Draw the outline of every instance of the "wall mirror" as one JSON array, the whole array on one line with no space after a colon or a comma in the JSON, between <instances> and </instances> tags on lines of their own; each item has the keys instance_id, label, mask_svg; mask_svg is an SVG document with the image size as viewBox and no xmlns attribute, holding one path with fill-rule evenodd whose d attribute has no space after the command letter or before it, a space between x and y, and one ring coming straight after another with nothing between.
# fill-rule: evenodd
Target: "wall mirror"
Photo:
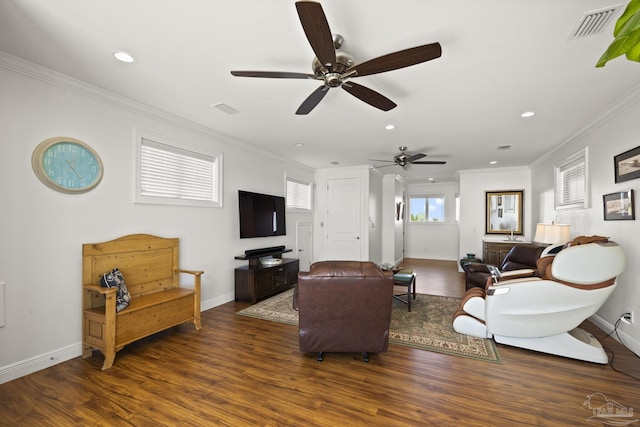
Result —
<instances>
[{"instance_id":1,"label":"wall mirror","mask_svg":"<svg viewBox=\"0 0 640 427\"><path fill-rule=\"evenodd\" d=\"M523 190L505 191L486 192L486 234L523 235Z\"/></svg>"}]
</instances>

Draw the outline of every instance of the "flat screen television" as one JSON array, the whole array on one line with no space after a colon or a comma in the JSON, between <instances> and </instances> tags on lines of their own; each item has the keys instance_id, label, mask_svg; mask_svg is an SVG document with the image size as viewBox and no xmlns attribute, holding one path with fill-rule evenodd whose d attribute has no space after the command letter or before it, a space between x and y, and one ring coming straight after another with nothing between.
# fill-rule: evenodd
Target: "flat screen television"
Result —
<instances>
[{"instance_id":1,"label":"flat screen television","mask_svg":"<svg viewBox=\"0 0 640 427\"><path fill-rule=\"evenodd\" d=\"M285 206L285 197L256 193L240 190L238 191L239 205L240 233L240 238L248 238L286 235Z\"/></svg>"}]
</instances>

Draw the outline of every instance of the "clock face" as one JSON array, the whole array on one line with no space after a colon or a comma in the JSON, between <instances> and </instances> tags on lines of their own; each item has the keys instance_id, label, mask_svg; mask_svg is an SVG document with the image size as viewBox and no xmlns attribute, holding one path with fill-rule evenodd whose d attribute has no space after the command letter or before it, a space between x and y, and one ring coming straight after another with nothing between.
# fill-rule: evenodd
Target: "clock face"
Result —
<instances>
[{"instance_id":1,"label":"clock face","mask_svg":"<svg viewBox=\"0 0 640 427\"><path fill-rule=\"evenodd\" d=\"M102 178L103 170L102 163L96 152L86 144L73 138L52 138L43 142L34 150L32 158L32 165L35 173L44 184L55 190L69 194L84 193L96 187Z\"/></svg>"}]
</instances>

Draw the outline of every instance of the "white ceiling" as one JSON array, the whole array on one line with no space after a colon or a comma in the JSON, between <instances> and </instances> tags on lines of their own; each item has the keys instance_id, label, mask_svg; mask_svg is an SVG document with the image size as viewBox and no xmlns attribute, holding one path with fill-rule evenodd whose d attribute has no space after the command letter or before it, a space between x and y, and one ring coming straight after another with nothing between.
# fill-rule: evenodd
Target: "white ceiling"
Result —
<instances>
[{"instance_id":1,"label":"white ceiling","mask_svg":"<svg viewBox=\"0 0 640 427\"><path fill-rule=\"evenodd\" d=\"M640 64L619 58L596 70L594 64L612 40L613 23L627 3L623 0L393 0L321 1L332 31L345 37L343 49L355 57L357 63L410 47L436 42L442 44L442 58L391 72L357 78L357 82L378 91L399 105L388 113L377 110L339 89L331 89L322 102L306 117L293 114L305 98L321 84L317 81L232 77L229 70L261 70L311 73L312 52L299 21L293 0L227 0L0 0L0 50L124 96L183 117L257 147L314 168L332 167L331 162L347 165L382 164L367 159L391 159L401 145L409 146L409 153L422 152L429 156L425 160L446 160L447 166L415 165L403 171L399 166L386 167L382 171L404 174L411 183L432 177L441 182L454 180L456 170L527 165L584 128L597 116L640 84ZM622 4L621 9L601 33L574 40L569 38L582 13ZM111 53L122 48L138 58L135 64L118 63ZM232 116L211 107L222 102L240 111ZM537 115L525 120L519 114L532 109ZM383 129L389 123L397 125L393 132ZM511 145L510 150L496 150L501 145Z\"/></svg>"}]
</instances>

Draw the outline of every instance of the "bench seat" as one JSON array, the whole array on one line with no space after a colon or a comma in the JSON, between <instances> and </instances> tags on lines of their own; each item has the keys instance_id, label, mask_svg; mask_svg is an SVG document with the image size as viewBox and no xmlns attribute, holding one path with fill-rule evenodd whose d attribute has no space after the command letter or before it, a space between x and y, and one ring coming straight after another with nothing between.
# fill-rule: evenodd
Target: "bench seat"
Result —
<instances>
[{"instance_id":1,"label":"bench seat","mask_svg":"<svg viewBox=\"0 0 640 427\"><path fill-rule=\"evenodd\" d=\"M102 369L107 369L112 366L116 353L129 343L185 322L193 322L197 330L201 329L200 310L200 292L202 271L178 269L178 238L167 239L150 235L138 234L126 236L109 242L83 245L83 357L91 357L93 348L100 350L104 354L105 360ZM125 278L125 282L131 296L131 303L119 312L115 310L116 288L104 288L99 285L101 275L117 266ZM193 287L180 287L178 277L180 273L193 275Z\"/></svg>"}]
</instances>

